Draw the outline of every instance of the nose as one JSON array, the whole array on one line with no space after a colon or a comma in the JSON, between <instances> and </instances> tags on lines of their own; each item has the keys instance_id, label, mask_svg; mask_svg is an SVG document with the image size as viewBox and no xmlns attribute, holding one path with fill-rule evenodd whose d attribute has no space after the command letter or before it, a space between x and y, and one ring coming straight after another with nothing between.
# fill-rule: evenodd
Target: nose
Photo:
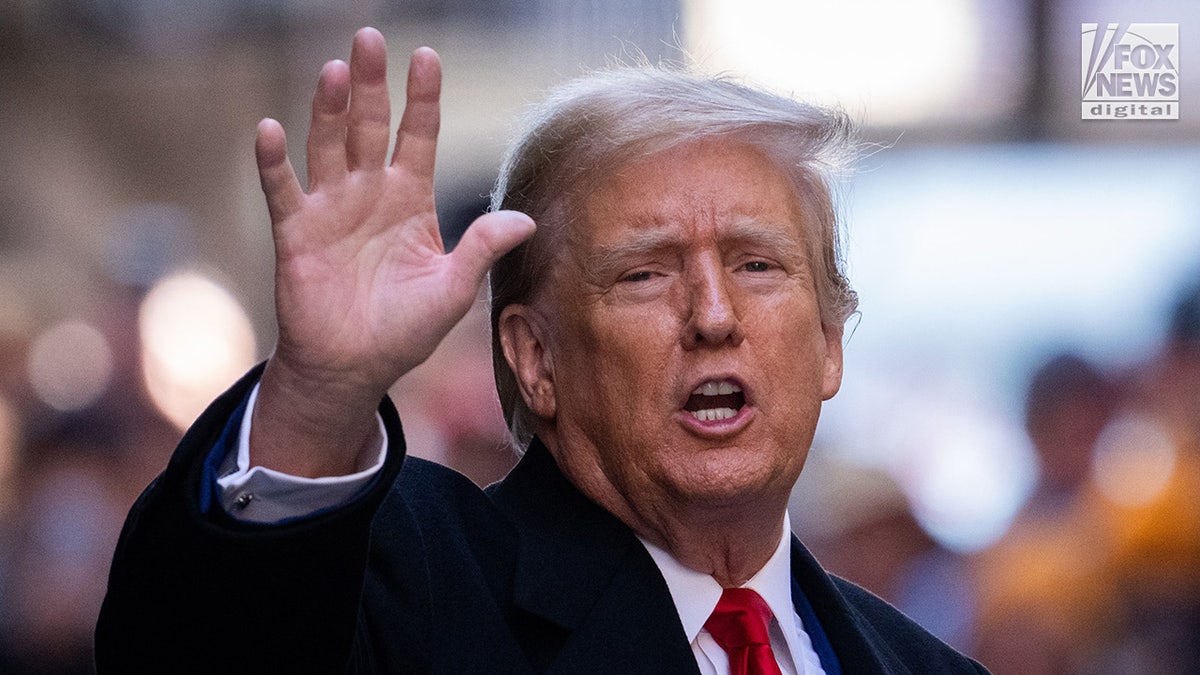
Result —
<instances>
[{"instance_id":1,"label":"nose","mask_svg":"<svg viewBox=\"0 0 1200 675\"><path fill-rule=\"evenodd\" d=\"M683 339L685 349L695 349L705 346L740 345L744 337L735 299L736 289L732 287L733 281L720 261L706 261L697 265L693 274L688 275L687 302L687 317Z\"/></svg>"}]
</instances>

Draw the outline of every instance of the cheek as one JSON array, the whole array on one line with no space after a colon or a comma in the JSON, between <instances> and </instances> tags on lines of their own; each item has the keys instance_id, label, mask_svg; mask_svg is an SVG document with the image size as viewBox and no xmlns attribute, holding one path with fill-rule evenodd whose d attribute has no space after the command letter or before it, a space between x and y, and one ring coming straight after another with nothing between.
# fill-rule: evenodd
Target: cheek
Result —
<instances>
[{"instance_id":1,"label":"cheek","mask_svg":"<svg viewBox=\"0 0 1200 675\"><path fill-rule=\"evenodd\" d=\"M751 338L757 337L755 346L761 358L758 366L775 394L792 405L822 401L826 382L828 346L816 312L810 308L793 306L771 306L752 323L758 328L750 332Z\"/></svg>"},{"instance_id":2,"label":"cheek","mask_svg":"<svg viewBox=\"0 0 1200 675\"><path fill-rule=\"evenodd\" d=\"M639 380L651 366L644 361L646 336L634 328L639 324L624 317L608 315L602 311L591 311L580 320L577 313L572 320L562 322L563 328L554 340L553 355L556 385L568 412L578 420L600 418L597 423L604 423L606 418L637 403L637 394L645 388Z\"/></svg>"},{"instance_id":3,"label":"cheek","mask_svg":"<svg viewBox=\"0 0 1200 675\"><path fill-rule=\"evenodd\" d=\"M576 323L562 342L561 367L556 373L560 400L558 425L578 429L611 452L620 452L620 448L637 445L639 440L660 434L672 403L669 373L674 347L678 340L669 324L648 313L636 312L598 311L590 316L595 320Z\"/></svg>"}]
</instances>

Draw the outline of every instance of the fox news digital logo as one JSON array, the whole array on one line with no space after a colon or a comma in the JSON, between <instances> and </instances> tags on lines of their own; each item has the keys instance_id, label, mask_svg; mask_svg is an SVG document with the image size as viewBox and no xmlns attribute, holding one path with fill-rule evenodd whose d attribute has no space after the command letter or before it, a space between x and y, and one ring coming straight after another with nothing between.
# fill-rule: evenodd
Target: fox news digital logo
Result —
<instances>
[{"instance_id":1,"label":"fox news digital logo","mask_svg":"<svg viewBox=\"0 0 1200 675\"><path fill-rule=\"evenodd\" d=\"M1082 119L1166 120L1179 118L1179 57L1178 24L1148 23L1114 24L1083 23L1082 28Z\"/></svg>"}]
</instances>

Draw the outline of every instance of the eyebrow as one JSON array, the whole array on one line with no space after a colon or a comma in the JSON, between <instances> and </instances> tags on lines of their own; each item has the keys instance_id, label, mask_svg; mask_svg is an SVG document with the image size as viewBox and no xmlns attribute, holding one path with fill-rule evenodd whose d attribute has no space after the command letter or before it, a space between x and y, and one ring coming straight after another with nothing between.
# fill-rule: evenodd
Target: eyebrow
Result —
<instances>
[{"instance_id":1,"label":"eyebrow","mask_svg":"<svg viewBox=\"0 0 1200 675\"><path fill-rule=\"evenodd\" d=\"M660 230L641 230L617 243L599 247L584 258L585 268L588 272L602 277L607 276L629 260L641 258L673 249L680 248L685 242L677 235Z\"/></svg>"},{"instance_id":2,"label":"eyebrow","mask_svg":"<svg viewBox=\"0 0 1200 675\"><path fill-rule=\"evenodd\" d=\"M676 233L660 229L641 230L617 243L601 246L584 259L585 268L589 273L604 276L614 271L627 261L683 247L688 242ZM793 249L802 254L807 253L803 239L774 227L767 227L760 221L749 218L737 219L721 228L720 239L724 242L731 242L752 248L782 251Z\"/></svg>"}]
</instances>

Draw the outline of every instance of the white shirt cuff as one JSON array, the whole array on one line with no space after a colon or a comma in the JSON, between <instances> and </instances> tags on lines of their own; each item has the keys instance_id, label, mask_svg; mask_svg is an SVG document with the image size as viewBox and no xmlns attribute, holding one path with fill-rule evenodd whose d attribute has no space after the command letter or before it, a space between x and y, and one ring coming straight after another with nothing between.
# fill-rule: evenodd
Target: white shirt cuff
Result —
<instances>
[{"instance_id":1,"label":"white shirt cuff","mask_svg":"<svg viewBox=\"0 0 1200 675\"><path fill-rule=\"evenodd\" d=\"M308 516L349 502L378 474L384 463L388 441L382 418L375 413L383 440L377 453L365 453L354 473L348 475L311 478L294 476L260 466L250 467L249 442L252 416L259 388L257 384L252 391L240 427L236 453L230 452L221 465L218 481L221 505L229 515L240 521L258 523L278 523L285 520Z\"/></svg>"}]
</instances>

